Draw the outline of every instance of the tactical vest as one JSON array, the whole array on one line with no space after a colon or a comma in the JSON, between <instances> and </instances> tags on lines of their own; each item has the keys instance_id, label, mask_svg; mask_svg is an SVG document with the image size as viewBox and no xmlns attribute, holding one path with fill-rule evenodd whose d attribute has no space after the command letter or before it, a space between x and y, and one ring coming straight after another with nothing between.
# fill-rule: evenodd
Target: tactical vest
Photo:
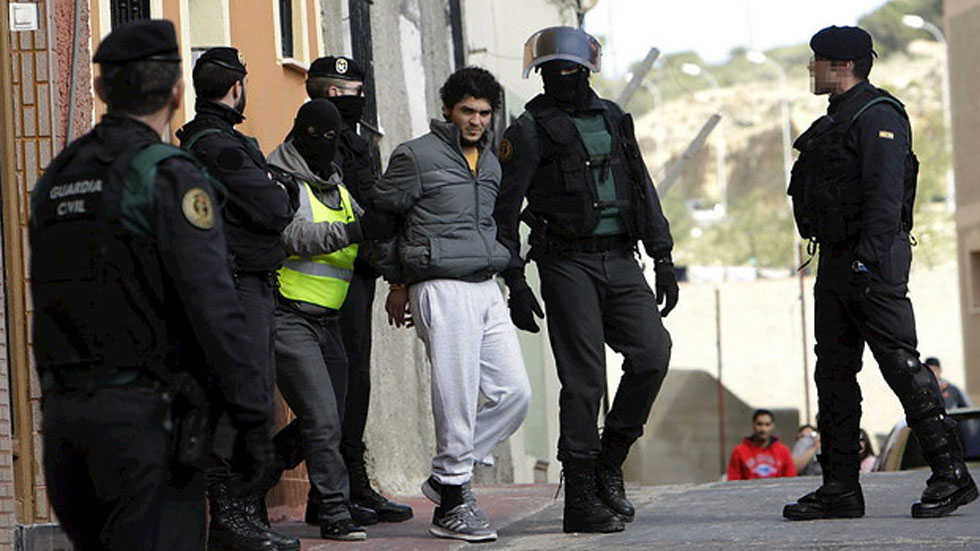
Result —
<instances>
[{"instance_id":1,"label":"tactical vest","mask_svg":"<svg viewBox=\"0 0 980 551\"><path fill-rule=\"evenodd\" d=\"M318 255L311 257L291 256L287 258L279 272L280 293L288 299L300 301L335 310L339 310L345 301L353 273L354 260L357 256L358 246L353 244L329 254ZM306 201L301 201L300 212L316 223L353 222L355 218L349 193L344 186L338 186L341 198L340 209L333 209L325 205L316 197L308 183L304 183Z\"/></svg>"},{"instance_id":2,"label":"tactical vest","mask_svg":"<svg viewBox=\"0 0 980 551\"><path fill-rule=\"evenodd\" d=\"M31 196L31 251L32 291L35 305L34 352L42 376L68 369L112 370L118 368L144 368L158 375L166 372L170 352L170 334L163 301L165 272L157 254L152 214L157 164L176 155L196 161L182 149L159 142L139 144L121 152L100 147L93 132L75 141L55 160L35 186Z\"/></svg>"},{"instance_id":3,"label":"tactical vest","mask_svg":"<svg viewBox=\"0 0 980 551\"><path fill-rule=\"evenodd\" d=\"M628 234L632 238L638 238L643 224L643 181L633 163L642 163L632 130L632 118L623 114L612 102L606 102L608 109L596 111L594 117L600 118L606 131L595 132L596 126L587 119L573 119L545 95L540 95L526 105L527 114L535 120L541 141L541 159L527 197L529 210L548 222L549 232L558 239L578 240L598 235Z\"/></svg>"},{"instance_id":4,"label":"tactical vest","mask_svg":"<svg viewBox=\"0 0 980 551\"><path fill-rule=\"evenodd\" d=\"M882 89L870 88L840 107L838 112L820 118L795 141L794 147L800 151L800 156L794 165L788 192L793 200L794 213L801 236L825 244L844 242L859 237L861 229L862 205L861 159L855 155L847 155L844 149L848 132L856 120L869 108L878 103L885 103L896 109L908 123L908 117L903 104ZM904 188L901 215L901 229L908 232L912 229L918 167L918 161L912 149L911 128L909 124L909 147L904 164Z\"/></svg>"}]
</instances>

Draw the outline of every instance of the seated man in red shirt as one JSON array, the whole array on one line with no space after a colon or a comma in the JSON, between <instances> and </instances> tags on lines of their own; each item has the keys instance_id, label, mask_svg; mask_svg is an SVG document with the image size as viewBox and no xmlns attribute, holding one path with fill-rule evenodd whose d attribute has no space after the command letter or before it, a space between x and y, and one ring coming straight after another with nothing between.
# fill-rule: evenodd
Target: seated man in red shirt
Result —
<instances>
[{"instance_id":1,"label":"seated man in red shirt","mask_svg":"<svg viewBox=\"0 0 980 551\"><path fill-rule=\"evenodd\" d=\"M751 479L796 476L797 472L789 448L772 435L775 425L772 412L764 409L758 409L753 412L752 420L753 424L753 435L745 438L742 443L735 447L728 465L727 480L744 480Z\"/></svg>"}]
</instances>

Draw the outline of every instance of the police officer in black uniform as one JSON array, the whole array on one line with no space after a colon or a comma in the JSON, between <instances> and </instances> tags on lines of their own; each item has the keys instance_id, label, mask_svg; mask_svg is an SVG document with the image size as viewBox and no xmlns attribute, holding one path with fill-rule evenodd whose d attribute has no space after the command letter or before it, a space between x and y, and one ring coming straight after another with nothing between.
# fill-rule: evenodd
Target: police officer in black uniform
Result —
<instances>
[{"instance_id":1,"label":"police officer in black uniform","mask_svg":"<svg viewBox=\"0 0 980 551\"><path fill-rule=\"evenodd\" d=\"M262 368L267 376L262 390L271 402L275 387L274 326L276 272L286 255L279 243L281 232L292 219L294 211L289 191L298 202L298 186L290 179L278 174L276 180L256 140L233 128L245 120L247 68L237 48L217 47L205 51L194 64L193 79L196 95L196 117L176 133L182 146L195 154L224 188L225 202L222 213L236 291L246 317L247 336L252 348L249 354ZM209 551L230 551L299 550L300 540L272 532L264 513L264 502L259 495L242 496L230 465L228 444L234 439L234 430L224 415L215 430L215 467L208 472L210 516Z\"/></svg>"},{"instance_id":2,"label":"police officer in black uniform","mask_svg":"<svg viewBox=\"0 0 980 551\"><path fill-rule=\"evenodd\" d=\"M544 316L525 278L518 233L519 219L525 220L531 228L529 257L539 265L542 295L548 311L549 335L561 383L558 458L563 464L566 487L563 529L567 532L607 532L623 530L635 511L625 495L621 467L632 444L640 435L667 370L671 341L661 319L675 307L679 293L671 258L673 242L655 190L639 151L631 117L613 102L599 98L589 86L589 71L599 71L600 46L597 40L577 28L552 26L536 33L526 42L524 77L535 67L541 71L545 91L527 103L525 113L506 130L500 149L503 176L495 215L499 228L499 240L512 251L513 264L502 274L509 288L512 321L522 330L539 331L533 315ZM606 388L604 343L625 356L623 377L600 438L597 426L598 408ZM654 260L656 296L651 291L634 254L638 240ZM520 211L524 198L529 203L523 215ZM666 302L662 312L656 304Z\"/></svg>"},{"instance_id":3,"label":"police officer in black uniform","mask_svg":"<svg viewBox=\"0 0 980 551\"><path fill-rule=\"evenodd\" d=\"M412 518L413 512L410 506L390 501L373 489L366 471L364 433L370 403L370 368L372 321L372 310L378 273L372 266L370 260L374 246L365 242L360 247L347 297L341 310L339 322L348 359L349 372L342 430L341 452L348 470L351 507L361 525L376 522L398 522ZM342 118L342 125L337 146L337 156L334 162L341 167L344 184L361 207L369 208L363 200L363 190L374 183L379 174L380 161L372 152L369 142L357 133L365 104L364 87L365 71L353 58L339 56L327 56L315 60L310 66L306 86L310 99L327 99L336 106ZM310 507L308 519L313 524L317 523L314 507ZM310 499L309 504L313 506L318 502Z\"/></svg>"},{"instance_id":4,"label":"police officer in black uniform","mask_svg":"<svg viewBox=\"0 0 980 551\"><path fill-rule=\"evenodd\" d=\"M953 420L947 417L935 376L919 361L912 305L906 295L911 257L910 235L918 163L912 151L911 129L905 107L887 92L867 82L874 55L871 36L859 27L829 27L817 32L809 42L814 54L809 66L814 93L831 95L827 114L816 121L794 144L801 154L794 167L789 190L801 236L820 245L819 265L815 287L816 386L818 390L823 486L784 508L783 516L793 520L858 517L864 515L864 501L859 482L861 393L857 381L865 343L871 348L883 376L902 404L909 424L933 473L920 500L911 507L913 518L944 516L977 498L977 488L962 460Z\"/></svg>"},{"instance_id":5,"label":"police officer in black uniform","mask_svg":"<svg viewBox=\"0 0 980 551\"><path fill-rule=\"evenodd\" d=\"M160 142L161 134L179 105L184 90L174 26L167 20L144 20L119 26L102 41L93 58L102 67L94 87L109 109L100 123L56 157L33 189L30 224L32 287L35 308L34 351L43 391L44 468L50 502L77 550L198 550L204 548L204 479L201 469L208 461L208 396L227 413L238 432L236 448L248 483L261 476L273 460L267 429L272 405L263 388L266 373L251 358L246 324L227 265L227 248L213 188L195 160L181 149Z\"/></svg>"}]
</instances>

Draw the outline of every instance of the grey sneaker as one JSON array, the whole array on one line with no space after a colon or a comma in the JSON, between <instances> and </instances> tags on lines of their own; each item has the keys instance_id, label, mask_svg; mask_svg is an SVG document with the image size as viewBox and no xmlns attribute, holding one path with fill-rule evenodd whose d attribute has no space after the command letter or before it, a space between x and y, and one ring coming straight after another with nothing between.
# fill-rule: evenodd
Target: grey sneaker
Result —
<instances>
[{"instance_id":1,"label":"grey sneaker","mask_svg":"<svg viewBox=\"0 0 980 551\"><path fill-rule=\"evenodd\" d=\"M441 507L435 507L432 523L429 530L431 534L437 537L458 539L470 542L480 542L493 541L497 539L497 533L486 523L481 522L479 517L486 518L476 506L465 502L448 511L443 511Z\"/></svg>"},{"instance_id":2,"label":"grey sneaker","mask_svg":"<svg viewBox=\"0 0 980 551\"><path fill-rule=\"evenodd\" d=\"M489 520L483 512L477 505L476 499L469 482L462 485L462 497L465 503L469 505L476 516L484 526L489 526ZM437 481L433 476L431 476L423 482L421 486L421 490L424 496L436 505L440 505L441 501L441 492L442 484Z\"/></svg>"}]
</instances>

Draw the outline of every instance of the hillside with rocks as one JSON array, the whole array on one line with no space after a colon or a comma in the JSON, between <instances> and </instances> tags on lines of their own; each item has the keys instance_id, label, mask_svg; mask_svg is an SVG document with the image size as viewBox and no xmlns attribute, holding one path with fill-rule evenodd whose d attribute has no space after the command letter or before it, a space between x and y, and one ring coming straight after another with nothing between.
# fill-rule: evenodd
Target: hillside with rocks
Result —
<instances>
[{"instance_id":1,"label":"hillside with rocks","mask_svg":"<svg viewBox=\"0 0 980 551\"><path fill-rule=\"evenodd\" d=\"M785 88L781 87L774 67L745 63L734 83L717 89L707 88L704 78L681 74L676 65L657 66L647 77L656 87L680 86L683 93L670 94L660 106L650 101L654 87L643 89L648 110L637 115L636 132L652 175L662 173L677 160L711 114L717 112L723 117L701 150L662 199L674 230L676 262L684 264L707 265L743 265L786 268L792 266L796 234L785 192L781 101L788 101L792 141L826 110L827 97L810 94L806 61L788 68ZM906 50L877 61L869 77L873 84L888 89L906 104L912 120L915 149L923 166L920 171L915 234L921 246L915 251L919 261L931 266L953 261L955 237L951 215L945 207L948 157L945 151L941 95L942 47L935 42L916 40ZM719 181L716 161L719 144L724 148L724 180Z\"/></svg>"}]
</instances>

